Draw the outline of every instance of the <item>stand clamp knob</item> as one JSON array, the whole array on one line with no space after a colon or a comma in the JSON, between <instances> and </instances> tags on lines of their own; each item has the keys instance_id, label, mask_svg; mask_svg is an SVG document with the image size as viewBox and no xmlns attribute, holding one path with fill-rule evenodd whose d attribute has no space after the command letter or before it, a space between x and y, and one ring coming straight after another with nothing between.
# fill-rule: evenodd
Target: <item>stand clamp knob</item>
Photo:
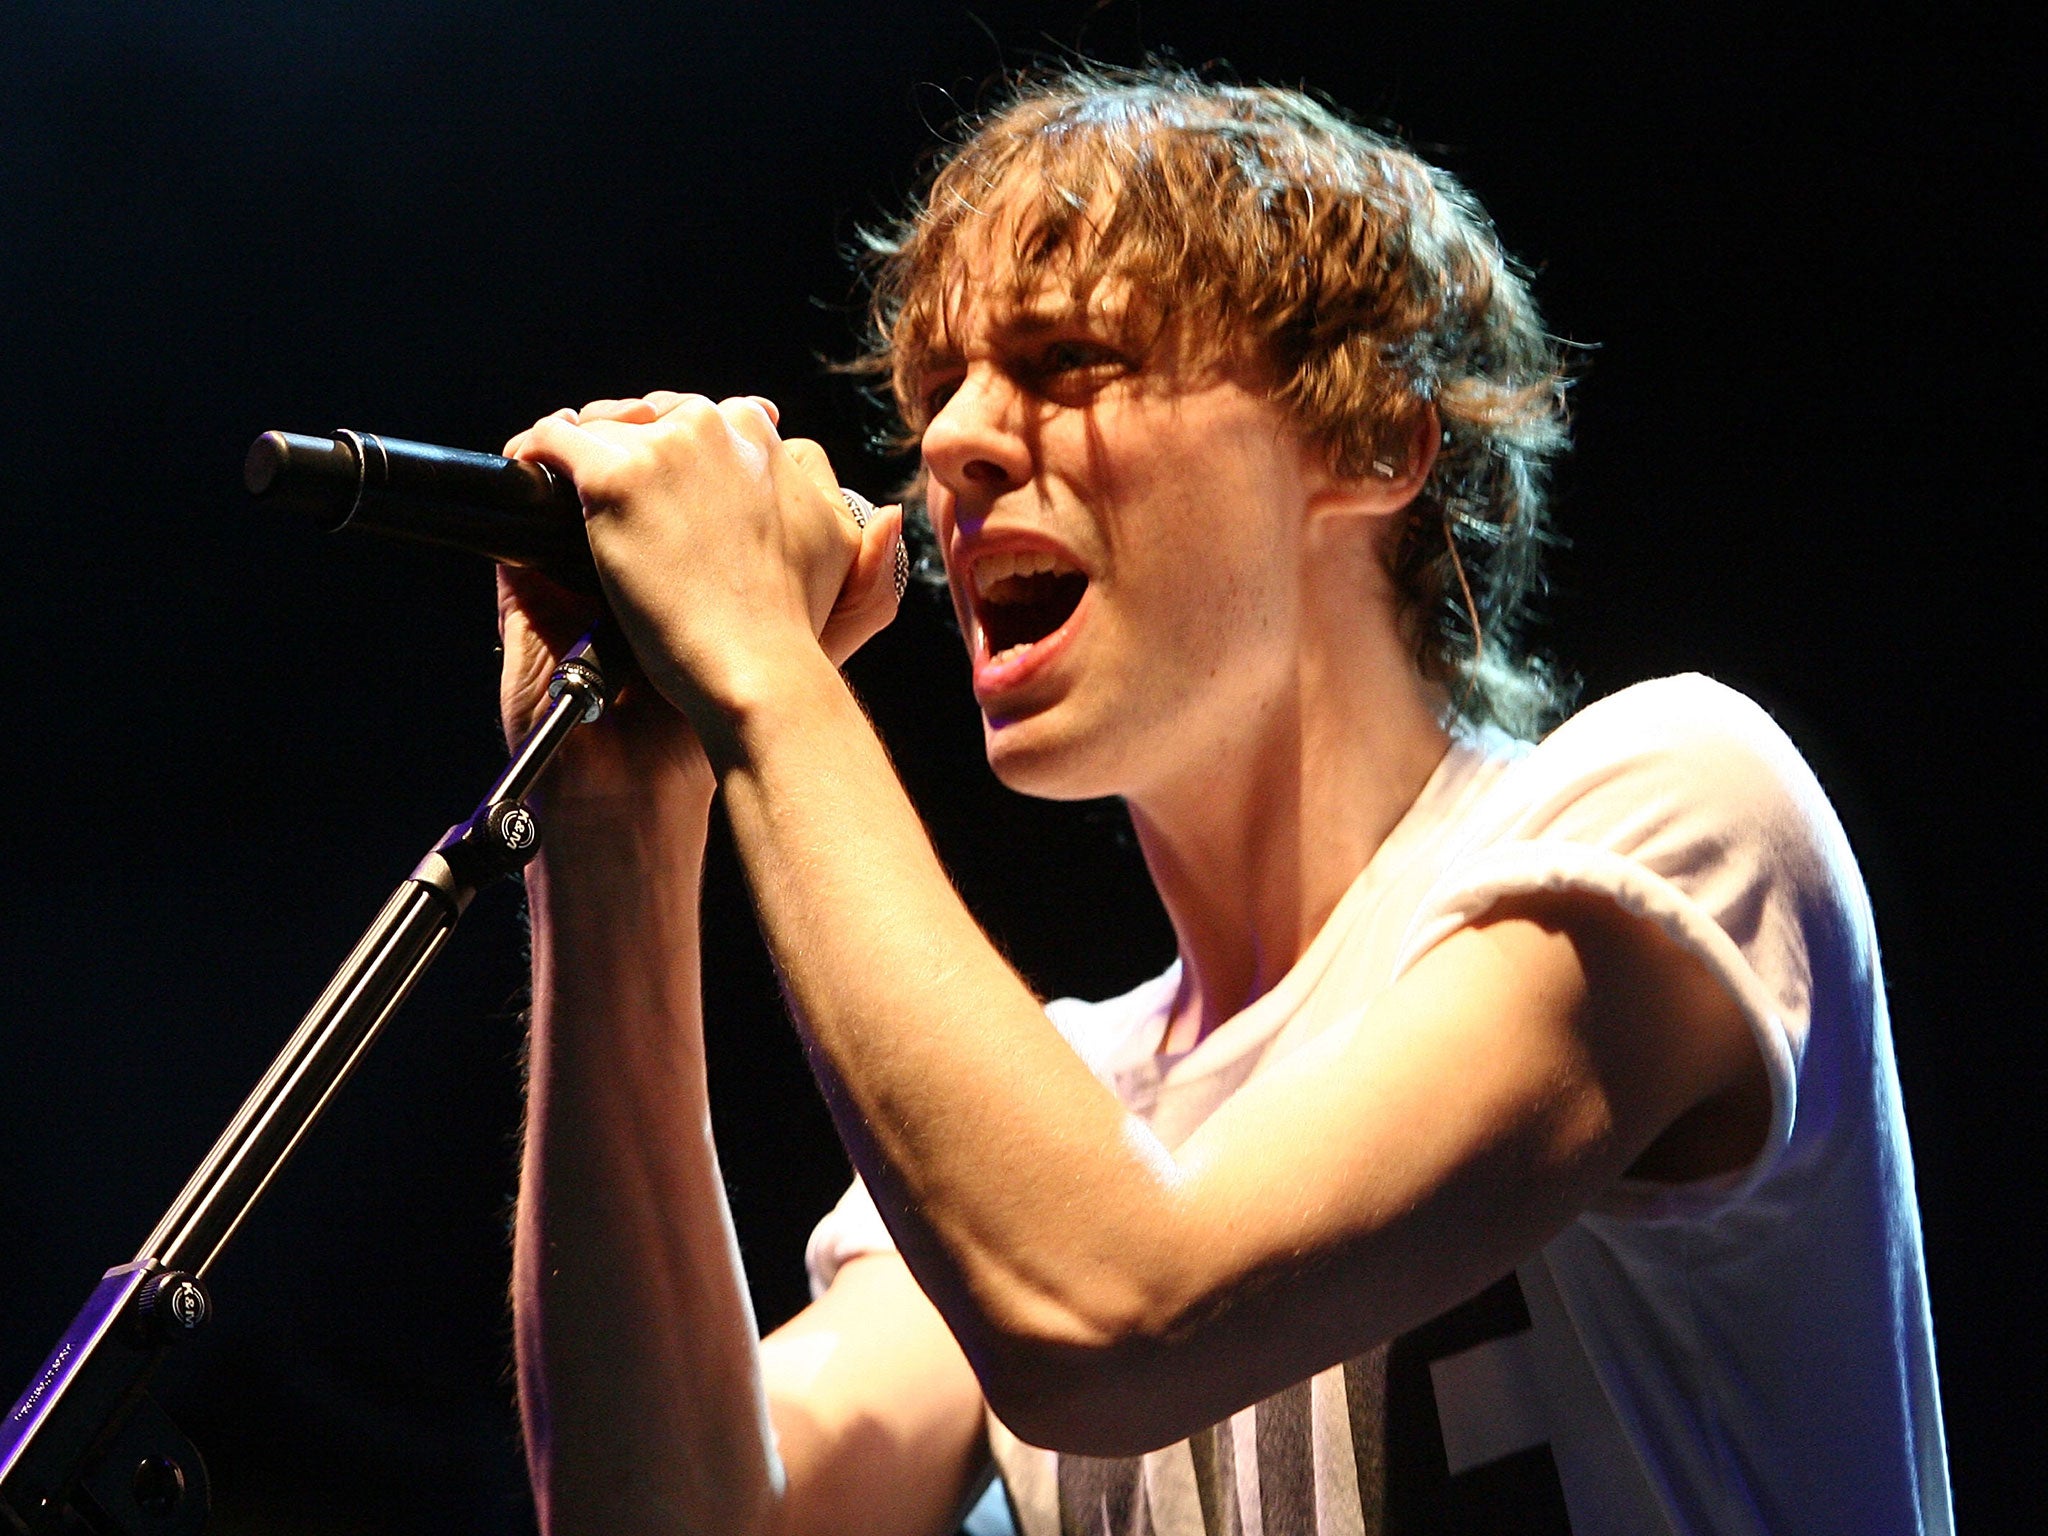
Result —
<instances>
[{"instance_id":1,"label":"stand clamp knob","mask_svg":"<svg viewBox=\"0 0 2048 1536\"><path fill-rule=\"evenodd\" d=\"M148 1344L180 1343L194 1336L204 1328L214 1314L209 1292L196 1277L181 1270L165 1270L151 1276L138 1288L132 1307L133 1321Z\"/></svg>"},{"instance_id":2,"label":"stand clamp knob","mask_svg":"<svg viewBox=\"0 0 2048 1536\"><path fill-rule=\"evenodd\" d=\"M540 844L540 829L537 819L522 801L506 801L492 805L487 813L483 830L501 867L508 873L523 867L537 854Z\"/></svg>"}]
</instances>

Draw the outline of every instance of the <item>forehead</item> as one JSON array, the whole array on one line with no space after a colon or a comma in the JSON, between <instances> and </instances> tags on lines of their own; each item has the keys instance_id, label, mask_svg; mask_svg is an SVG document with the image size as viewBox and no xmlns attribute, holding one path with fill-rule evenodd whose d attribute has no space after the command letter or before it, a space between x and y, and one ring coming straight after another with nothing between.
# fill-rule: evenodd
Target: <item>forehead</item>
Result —
<instances>
[{"instance_id":1,"label":"forehead","mask_svg":"<svg viewBox=\"0 0 2048 1536\"><path fill-rule=\"evenodd\" d=\"M913 350L928 355L951 355L978 341L1024 339L1081 325L1122 336L1149 324L1156 310L1123 262L1098 250L1101 219L1082 209L1058 228L1048 226L1037 186L997 186L986 208L965 212L957 222L932 275L924 322L912 340Z\"/></svg>"},{"instance_id":2,"label":"forehead","mask_svg":"<svg viewBox=\"0 0 2048 1536\"><path fill-rule=\"evenodd\" d=\"M1111 280L1081 291L1052 278L1018 287L1007 273L982 274L965 265L948 275L942 301L927 334L919 338L919 350L931 355L952 355L979 345L1027 343L1040 338L1082 329L1122 337L1133 325L1130 286Z\"/></svg>"}]
</instances>

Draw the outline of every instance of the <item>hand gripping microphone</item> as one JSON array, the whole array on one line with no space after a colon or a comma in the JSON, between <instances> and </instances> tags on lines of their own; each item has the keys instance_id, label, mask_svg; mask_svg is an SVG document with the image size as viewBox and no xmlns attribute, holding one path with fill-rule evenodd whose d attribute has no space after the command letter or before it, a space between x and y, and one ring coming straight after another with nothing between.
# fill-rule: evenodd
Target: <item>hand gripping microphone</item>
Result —
<instances>
[{"instance_id":1,"label":"hand gripping microphone","mask_svg":"<svg viewBox=\"0 0 2048 1536\"><path fill-rule=\"evenodd\" d=\"M272 430L254 440L244 465L247 490L270 505L309 518L326 531L356 529L383 536L454 547L509 565L538 570L576 591L598 596L600 588L586 537L578 493L568 478L542 464L341 429L331 439ZM864 528L874 509L864 497L840 488L850 514ZM897 597L904 595L909 559L900 539L896 550L894 579Z\"/></svg>"}]
</instances>

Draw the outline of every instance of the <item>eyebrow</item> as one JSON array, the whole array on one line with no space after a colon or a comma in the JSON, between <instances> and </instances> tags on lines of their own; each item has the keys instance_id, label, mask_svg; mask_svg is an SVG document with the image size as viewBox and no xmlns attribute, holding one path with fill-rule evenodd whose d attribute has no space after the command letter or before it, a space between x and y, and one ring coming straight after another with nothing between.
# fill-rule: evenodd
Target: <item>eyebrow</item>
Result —
<instances>
[{"instance_id":1,"label":"eyebrow","mask_svg":"<svg viewBox=\"0 0 2048 1536\"><path fill-rule=\"evenodd\" d=\"M1087 313L1083 306L1068 304L1063 306L1006 307L987 324L988 333L995 341L1033 340L1063 329ZM963 351L949 328L936 328L927 340L911 349L913 372L923 373L958 364L963 360Z\"/></svg>"},{"instance_id":2,"label":"eyebrow","mask_svg":"<svg viewBox=\"0 0 2048 1536\"><path fill-rule=\"evenodd\" d=\"M996 320L995 329L1004 334L1035 335L1063 328L1078 319L1087 320L1093 318L1087 307L1070 302L1056 309L1046 305L1018 306L1008 309Z\"/></svg>"},{"instance_id":3,"label":"eyebrow","mask_svg":"<svg viewBox=\"0 0 2048 1536\"><path fill-rule=\"evenodd\" d=\"M1120 312L1112 313L1068 300L1061 302L1042 302L1025 305L1007 305L995 313L985 327L994 340L1031 340L1081 324L1120 337L1128 330L1128 317ZM929 367L935 362L958 362L962 353L948 328L937 328L927 343L918 349L920 366Z\"/></svg>"}]
</instances>

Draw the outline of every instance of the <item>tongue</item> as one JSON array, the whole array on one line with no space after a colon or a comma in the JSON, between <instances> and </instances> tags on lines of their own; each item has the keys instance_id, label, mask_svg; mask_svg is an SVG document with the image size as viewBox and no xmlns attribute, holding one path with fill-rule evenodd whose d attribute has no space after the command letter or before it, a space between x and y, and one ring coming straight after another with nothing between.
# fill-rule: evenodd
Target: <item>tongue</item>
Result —
<instances>
[{"instance_id":1,"label":"tongue","mask_svg":"<svg viewBox=\"0 0 2048 1536\"><path fill-rule=\"evenodd\" d=\"M1078 572L1014 577L1001 583L981 603L981 618L988 654L996 656L1014 647L1033 644L1057 630L1075 610L1087 586L1087 578Z\"/></svg>"}]
</instances>

